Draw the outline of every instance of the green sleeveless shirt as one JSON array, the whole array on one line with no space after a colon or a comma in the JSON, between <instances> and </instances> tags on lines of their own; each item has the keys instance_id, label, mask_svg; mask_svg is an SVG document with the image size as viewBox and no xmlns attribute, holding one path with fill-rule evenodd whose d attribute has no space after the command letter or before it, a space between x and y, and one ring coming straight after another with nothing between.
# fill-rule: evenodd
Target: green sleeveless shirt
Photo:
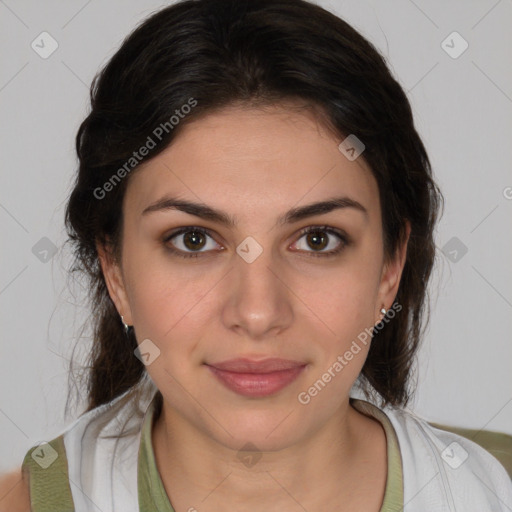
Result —
<instances>
[{"instance_id":1,"label":"green sleeveless shirt","mask_svg":"<svg viewBox=\"0 0 512 512\"><path fill-rule=\"evenodd\" d=\"M32 447L24 457L22 469L28 479L32 512L75 512L68 475L66 452L62 434L48 443L58 456L49 467L43 468L37 461L38 457L42 459L45 455L42 451L50 449L45 445ZM143 420L140 441L138 460L138 495L140 512L174 512L157 469L152 443L152 428L155 417L155 400L153 399ZM403 485L402 462L397 437L392 425L385 413L369 402L351 398L350 402L356 410L377 420L383 425L387 440L387 477L384 500L380 512L397 512L403 510Z\"/></svg>"}]
</instances>

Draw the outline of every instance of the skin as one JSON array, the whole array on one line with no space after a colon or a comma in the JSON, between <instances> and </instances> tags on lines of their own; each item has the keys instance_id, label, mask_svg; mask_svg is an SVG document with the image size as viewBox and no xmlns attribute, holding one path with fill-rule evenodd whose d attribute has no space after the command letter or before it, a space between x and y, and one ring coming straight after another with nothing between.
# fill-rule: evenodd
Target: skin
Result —
<instances>
[{"instance_id":1,"label":"skin","mask_svg":"<svg viewBox=\"0 0 512 512\"><path fill-rule=\"evenodd\" d=\"M405 259L407 239L392 261L385 265L378 185L362 156L351 162L337 149L341 140L321 126L313 114L282 105L258 110L232 106L183 126L183 130L167 150L142 165L130 178L123 205L122 259L119 266L102 246L97 246L110 295L126 323L134 326L139 343L149 337L161 353L146 369L164 397L163 413L154 425L152 436L157 465L170 500L177 511L222 511L227 504L248 511L337 509L379 511L383 499L387 474L386 436L380 423L349 406L349 392L364 363L370 344L365 347L306 406L298 402L297 394L308 389L350 346L359 333L381 321L380 308L390 308L396 296ZM220 384L204 364L240 357L256 358L279 357L308 363L306 368L290 386L267 398L246 398ZM206 204L236 217L237 225L232 228L172 208L143 215L143 210L167 194ZM355 199L367 209L367 216L352 207L312 216L290 225L276 226L276 219L290 209L342 195ZM345 231L353 241L332 257L315 256L319 250L300 229L325 225ZM248 263L235 252L238 245L250 235L264 250L253 263ZM164 243L164 236L185 225L209 229L212 235L191 242L182 234ZM239 449L250 441L262 457L249 468L237 457ZM320 252L327 252L342 245L336 235L322 232L327 241ZM202 252L198 258L180 258L165 249L174 245L177 250Z\"/></svg>"},{"instance_id":2,"label":"skin","mask_svg":"<svg viewBox=\"0 0 512 512\"><path fill-rule=\"evenodd\" d=\"M0 476L0 512L30 512L31 510L29 485L27 477L22 473L21 468L17 470Z\"/></svg>"}]
</instances>

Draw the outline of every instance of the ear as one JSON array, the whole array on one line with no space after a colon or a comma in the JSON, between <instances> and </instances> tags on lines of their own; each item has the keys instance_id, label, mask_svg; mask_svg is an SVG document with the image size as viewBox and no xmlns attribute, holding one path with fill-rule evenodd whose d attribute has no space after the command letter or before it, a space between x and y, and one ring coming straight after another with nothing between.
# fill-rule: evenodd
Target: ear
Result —
<instances>
[{"instance_id":1,"label":"ear","mask_svg":"<svg viewBox=\"0 0 512 512\"><path fill-rule=\"evenodd\" d=\"M96 246L103 274L108 290L110 297L114 303L119 314L123 316L124 322L128 325L133 325L132 315L126 291L123 275L119 264L115 259L111 251L110 247L106 247L97 241Z\"/></svg>"},{"instance_id":2,"label":"ear","mask_svg":"<svg viewBox=\"0 0 512 512\"><path fill-rule=\"evenodd\" d=\"M407 247L411 229L410 221L406 220L406 231L405 238L401 246L398 247L393 260L385 264L381 276L381 282L379 286L378 299L376 305L378 309L376 313L377 322L382 319L382 315L379 310L383 307L389 309L393 303L397 294L403 269L406 261Z\"/></svg>"}]
</instances>

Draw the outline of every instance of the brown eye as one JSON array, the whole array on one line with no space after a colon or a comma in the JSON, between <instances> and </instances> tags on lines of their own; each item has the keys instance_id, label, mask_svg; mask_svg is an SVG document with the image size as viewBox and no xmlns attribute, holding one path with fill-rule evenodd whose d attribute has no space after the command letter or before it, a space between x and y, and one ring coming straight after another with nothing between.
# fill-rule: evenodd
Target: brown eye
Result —
<instances>
[{"instance_id":1,"label":"brown eye","mask_svg":"<svg viewBox=\"0 0 512 512\"><path fill-rule=\"evenodd\" d=\"M329 237L324 235L326 234L321 231L312 231L306 234L306 240L310 247L314 248L316 250L323 250L327 246L329 241Z\"/></svg>"},{"instance_id":2,"label":"brown eye","mask_svg":"<svg viewBox=\"0 0 512 512\"><path fill-rule=\"evenodd\" d=\"M201 249L205 244L205 236L203 233L195 231L189 231L184 234L183 238L183 242L185 246L189 249L193 251Z\"/></svg>"},{"instance_id":3,"label":"brown eye","mask_svg":"<svg viewBox=\"0 0 512 512\"><path fill-rule=\"evenodd\" d=\"M301 231L301 236L295 244L294 248L307 253L313 256L333 256L339 253L351 243L349 237L344 232L337 229L325 226L311 226ZM300 243L303 238L305 243Z\"/></svg>"},{"instance_id":4,"label":"brown eye","mask_svg":"<svg viewBox=\"0 0 512 512\"><path fill-rule=\"evenodd\" d=\"M173 254L184 257L196 257L211 251L222 247L215 243L211 235L204 229L190 226L182 228L172 233L164 238L163 242L167 249Z\"/></svg>"}]
</instances>

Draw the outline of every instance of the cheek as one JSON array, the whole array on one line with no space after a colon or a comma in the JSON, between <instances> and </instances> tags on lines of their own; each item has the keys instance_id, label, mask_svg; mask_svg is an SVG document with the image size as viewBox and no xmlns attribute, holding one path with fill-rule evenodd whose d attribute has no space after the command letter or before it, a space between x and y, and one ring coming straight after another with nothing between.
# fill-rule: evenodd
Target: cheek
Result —
<instances>
[{"instance_id":1,"label":"cheek","mask_svg":"<svg viewBox=\"0 0 512 512\"><path fill-rule=\"evenodd\" d=\"M144 251L132 247L130 252L126 251L130 256L125 263L128 285L128 294L134 322L139 342L147 338L151 339L164 351L169 345L175 350L183 349L187 351L188 340L194 340L194 332L204 332L205 328L201 316L206 319L205 309L212 298L208 292L215 284L215 277L213 273L193 264L178 264L158 248ZM173 342L179 339L179 343Z\"/></svg>"},{"instance_id":2,"label":"cheek","mask_svg":"<svg viewBox=\"0 0 512 512\"><path fill-rule=\"evenodd\" d=\"M166 273L159 273L156 269L152 269L151 273L141 273L132 291L130 301L131 301L134 323L137 327L139 332L146 337L151 337L165 342L173 338L175 332L180 330L183 324L187 324L187 318L194 315L194 307L203 299L205 292L205 286L189 279L185 279L177 275L170 276Z\"/></svg>"},{"instance_id":3,"label":"cheek","mask_svg":"<svg viewBox=\"0 0 512 512\"><path fill-rule=\"evenodd\" d=\"M371 339L371 329L378 319L375 316L379 271L379 262L375 258L366 257L361 252L358 257L350 259L335 272L317 278L304 291L304 296L308 296L306 303L310 306L316 316L310 318L316 325L315 330L319 333L315 337L319 364L311 378L312 382L322 378L324 372L331 372L324 377L328 380L332 374L336 375L329 383L330 392L325 393L321 401L336 401L336 397L348 391L362 369L370 347Z\"/></svg>"},{"instance_id":4,"label":"cheek","mask_svg":"<svg viewBox=\"0 0 512 512\"><path fill-rule=\"evenodd\" d=\"M350 272L348 268L346 272L340 272L337 277L340 283L333 283L332 279L321 283L315 294L310 295L310 299L316 314L323 322L311 317L316 327L310 330L315 340L316 363L305 382L302 396L310 400L317 417L327 419L331 411L338 407L340 399L348 395L352 386L358 377L366 360L371 342L371 328L374 324L374 285L366 273Z\"/></svg>"},{"instance_id":5,"label":"cheek","mask_svg":"<svg viewBox=\"0 0 512 512\"><path fill-rule=\"evenodd\" d=\"M167 270L158 268L158 265L146 265L139 270L130 291L130 300L138 344L151 354L151 360L146 369L158 388L168 390L172 397L182 397L176 402L172 399L175 406L185 407L187 403L183 395L180 383L187 382L190 367L200 363L201 352L195 349L206 331L208 333L208 323L205 318L204 311L207 287L196 280L188 279L175 270L172 274Z\"/></svg>"},{"instance_id":6,"label":"cheek","mask_svg":"<svg viewBox=\"0 0 512 512\"><path fill-rule=\"evenodd\" d=\"M329 328L330 333L345 341L349 338L355 336L366 327L372 326L375 322L375 302L377 297L379 272L378 264L370 258L365 258L362 254L361 257L355 257L343 264L335 271L316 276L303 290L309 306L325 323Z\"/></svg>"}]
</instances>

